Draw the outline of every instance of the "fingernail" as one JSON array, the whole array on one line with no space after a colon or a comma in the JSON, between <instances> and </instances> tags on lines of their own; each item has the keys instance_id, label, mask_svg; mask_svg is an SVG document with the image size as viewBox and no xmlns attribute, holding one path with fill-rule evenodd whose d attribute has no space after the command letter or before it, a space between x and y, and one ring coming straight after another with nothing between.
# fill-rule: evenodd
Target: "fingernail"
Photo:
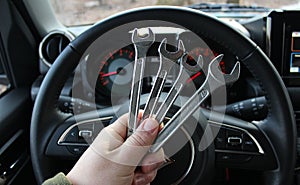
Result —
<instances>
[{"instance_id":1,"label":"fingernail","mask_svg":"<svg viewBox=\"0 0 300 185\"><path fill-rule=\"evenodd\" d=\"M149 119L144 120L141 126L141 130L153 133L156 132L156 131L158 127L159 126L157 121L156 120L152 118L147 118Z\"/></svg>"},{"instance_id":2,"label":"fingernail","mask_svg":"<svg viewBox=\"0 0 300 185\"><path fill-rule=\"evenodd\" d=\"M135 184L138 185L146 184L145 183L145 179L142 177L137 177L136 181L135 179Z\"/></svg>"}]
</instances>

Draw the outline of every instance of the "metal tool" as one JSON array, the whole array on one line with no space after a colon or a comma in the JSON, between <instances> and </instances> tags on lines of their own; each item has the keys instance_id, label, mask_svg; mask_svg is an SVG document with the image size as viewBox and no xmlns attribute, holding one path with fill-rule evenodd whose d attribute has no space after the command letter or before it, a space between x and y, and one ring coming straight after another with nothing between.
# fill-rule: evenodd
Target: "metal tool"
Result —
<instances>
[{"instance_id":1,"label":"metal tool","mask_svg":"<svg viewBox=\"0 0 300 185\"><path fill-rule=\"evenodd\" d=\"M181 60L180 65L180 69L179 74L177 78L169 92L166 98L160 106L154 117L159 123L163 122L164 119L168 111L169 110L179 94L190 77L190 73L189 72L195 73L200 71L203 65L203 59L201 55L199 55L197 62L197 64L193 65L187 63L187 56L185 55Z\"/></svg>"},{"instance_id":2,"label":"metal tool","mask_svg":"<svg viewBox=\"0 0 300 185\"><path fill-rule=\"evenodd\" d=\"M131 87L130 105L129 119L128 124L127 137L129 137L134 131L137 127L138 121L138 117L140 101L140 97L142 88L142 84L144 73L145 64L147 52L150 47L154 42L155 40L155 36L151 29L149 27L148 29L148 34L144 35L139 34L137 29L134 30L132 36L132 41L134 45L135 49L135 54L136 52L135 58L133 74L132 82Z\"/></svg>"},{"instance_id":3,"label":"metal tool","mask_svg":"<svg viewBox=\"0 0 300 185\"><path fill-rule=\"evenodd\" d=\"M158 50L160 55L160 64L158 72L153 86L152 87L150 94L145 106L142 119L144 120L145 119L152 116L156 107L165 82L168 74L173 65L177 63L180 58L184 55L185 49L182 41L180 39L177 47L177 51L173 52L168 51L166 47L167 47L167 39L165 38L161 43Z\"/></svg>"},{"instance_id":4,"label":"metal tool","mask_svg":"<svg viewBox=\"0 0 300 185\"><path fill-rule=\"evenodd\" d=\"M240 72L240 64L238 61L235 65L231 73L229 74L224 74L220 71L219 67L219 63L222 59L223 55L219 55L209 64L207 77L202 85L193 95L166 124L157 137L149 151L152 152L157 152L171 137L183 124L194 112L200 108L200 106L207 97L218 88L224 85L234 83L239 78Z\"/></svg>"}]
</instances>

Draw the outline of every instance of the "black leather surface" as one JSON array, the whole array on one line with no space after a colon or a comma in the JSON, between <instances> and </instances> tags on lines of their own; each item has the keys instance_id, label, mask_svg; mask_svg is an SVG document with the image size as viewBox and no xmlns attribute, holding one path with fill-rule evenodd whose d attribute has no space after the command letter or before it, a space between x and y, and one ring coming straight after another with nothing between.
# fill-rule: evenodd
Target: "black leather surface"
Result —
<instances>
[{"instance_id":1,"label":"black leather surface","mask_svg":"<svg viewBox=\"0 0 300 185\"><path fill-rule=\"evenodd\" d=\"M32 162L35 175L39 184L43 182L47 178L51 177L55 172L55 161L46 157L45 155L45 150L49 139L57 125L61 124L61 123L71 115L64 114L59 111L57 107L57 101L61 90L65 82L77 64L79 59L79 55L70 47L67 47L57 60L59 61L53 65L47 74L41 86L40 90L36 99L32 115L31 125L30 132L30 142Z\"/></svg>"}]
</instances>

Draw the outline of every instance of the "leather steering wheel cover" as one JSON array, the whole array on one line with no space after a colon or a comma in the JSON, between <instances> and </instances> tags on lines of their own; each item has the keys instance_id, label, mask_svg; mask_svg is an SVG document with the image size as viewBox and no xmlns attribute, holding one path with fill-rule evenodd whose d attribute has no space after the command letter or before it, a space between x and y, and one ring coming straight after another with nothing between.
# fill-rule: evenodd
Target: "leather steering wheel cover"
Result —
<instances>
[{"instance_id":1,"label":"leather steering wheel cover","mask_svg":"<svg viewBox=\"0 0 300 185\"><path fill-rule=\"evenodd\" d=\"M268 139L270 140L275 152L274 152L278 162L278 169L271 171L265 173L265 179L264 177L265 184L277 185L292 184L296 154L296 139L297 135L296 130L296 125L292 105L287 90L283 87L285 86L281 78L277 72L275 74L276 69L262 51L261 49L257 48L257 50L244 60L242 61L260 84L266 93L266 95L268 106L268 117L264 120L264 124L258 124L257 126L266 134ZM259 63L259 65L255 65L257 61L264 61Z\"/></svg>"},{"instance_id":2,"label":"leather steering wheel cover","mask_svg":"<svg viewBox=\"0 0 300 185\"><path fill-rule=\"evenodd\" d=\"M289 99L288 94L280 77L269 60L259 48L250 40L215 18L204 13L186 8L174 7L150 7L128 11L104 20L91 28L72 42L56 61L47 74L44 80L36 100L32 116L31 133L31 152L34 172L39 184L51 174L50 170L52 165L52 161L44 156L44 150L51 134L55 128L66 116L59 113L56 104L61 90L64 83L77 65L81 56L94 40L109 30L123 24L141 20L161 20L175 23L195 32L216 42L222 47L226 48L240 59L248 68L261 84L266 93L269 107L269 114L265 124L260 125L261 129L270 140L273 145L275 154L278 161L278 169L271 172L266 173L266 184L270 185L289 184L292 179L295 159L296 133L295 121L293 115L291 103ZM272 125L267 124L272 122Z\"/></svg>"},{"instance_id":3,"label":"leather steering wheel cover","mask_svg":"<svg viewBox=\"0 0 300 185\"><path fill-rule=\"evenodd\" d=\"M58 110L57 103L60 93L66 81L70 75L77 65L79 60L81 56L76 53L69 45L58 58L46 75L41 86L37 97L34 105L31 122L30 131L30 148L32 164L34 173L38 184L42 184L42 182L56 173L55 169L55 165L58 162L54 159L51 159L45 156L45 150L53 132L58 126L60 124L66 120L70 115L62 113Z\"/></svg>"},{"instance_id":4,"label":"leather steering wheel cover","mask_svg":"<svg viewBox=\"0 0 300 185\"><path fill-rule=\"evenodd\" d=\"M112 17L105 19L94 26L83 34L76 38L71 44L72 46L78 53L83 54L90 45L98 38L103 34L112 29L118 26L129 23L137 21L148 20L153 20L164 21L177 24L197 33L203 36L215 41L221 45L226 48L241 59L246 57L256 49L256 44L248 38L241 34L237 34L236 31L219 20L217 18L203 12L202 12L188 8L181 7L163 6L156 7L148 7L135 9L123 12ZM242 44L238 42L231 42L235 40L245 40L248 44ZM140 27L147 26L147 24L143 25L141 23Z\"/></svg>"}]
</instances>

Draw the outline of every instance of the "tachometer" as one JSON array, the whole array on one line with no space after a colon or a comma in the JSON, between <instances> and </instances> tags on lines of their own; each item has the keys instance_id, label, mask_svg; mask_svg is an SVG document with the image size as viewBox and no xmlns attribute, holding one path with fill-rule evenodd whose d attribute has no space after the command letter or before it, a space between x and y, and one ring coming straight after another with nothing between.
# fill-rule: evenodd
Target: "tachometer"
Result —
<instances>
[{"instance_id":1,"label":"tachometer","mask_svg":"<svg viewBox=\"0 0 300 185\"><path fill-rule=\"evenodd\" d=\"M196 64L196 61L194 60L197 60L199 55L202 55L204 62L204 67L208 68L208 63L214 59L215 57L219 55L219 53L210 49L210 48L201 47L197 47L188 52L188 55L187 59L189 63ZM186 82L189 84L192 82L194 83L196 87L198 87L203 83L205 79L205 75L203 70L191 75L190 79ZM220 63L220 68L224 73L226 72L225 63L223 59Z\"/></svg>"},{"instance_id":2,"label":"tachometer","mask_svg":"<svg viewBox=\"0 0 300 185\"><path fill-rule=\"evenodd\" d=\"M96 90L97 92L107 96L115 95L116 96L120 96L129 95L130 88L133 70L132 60L133 62L135 57L133 48L129 47L122 48L116 51L110 53L104 57L100 64L100 69L99 76L97 81Z\"/></svg>"}]
</instances>

